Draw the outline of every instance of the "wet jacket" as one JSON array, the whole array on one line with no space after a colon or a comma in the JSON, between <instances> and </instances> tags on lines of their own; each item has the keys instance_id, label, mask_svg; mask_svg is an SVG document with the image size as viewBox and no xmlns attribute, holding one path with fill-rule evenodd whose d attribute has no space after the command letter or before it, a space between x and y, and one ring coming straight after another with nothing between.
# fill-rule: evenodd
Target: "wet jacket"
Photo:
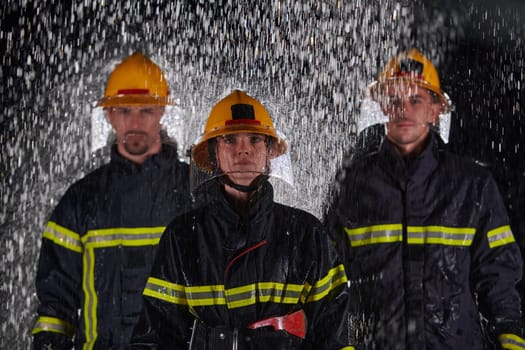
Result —
<instances>
[{"instance_id":1,"label":"wet jacket","mask_svg":"<svg viewBox=\"0 0 525 350\"><path fill-rule=\"evenodd\" d=\"M210 187L207 206L179 217L170 224L160 243L159 253L145 289L144 313L134 332L131 348L160 349L270 349L275 350L307 349L311 343L314 349L339 349L347 342L343 308L347 298L342 290L346 283L344 268L334 254L334 250L318 220L306 212L273 202L273 188L266 181L252 204L245 220L232 209L217 183ZM286 315L301 309L306 313L307 323L306 339L267 328L248 330L247 325L267 318Z\"/></svg>"},{"instance_id":2,"label":"wet jacket","mask_svg":"<svg viewBox=\"0 0 525 350\"><path fill-rule=\"evenodd\" d=\"M174 217L182 213L190 203L188 187L188 166L178 160L176 149L168 145L163 145L162 151L148 158L140 167L119 155L115 146L112 150L111 161L83 178L69 188L53 212L44 231L36 281L36 286L39 300L38 319L33 330L35 349L44 348L46 344L54 344L53 349L70 348L73 334L76 349L106 349L115 344L124 344L128 342L142 306L142 291L151 268L160 237L166 226Z\"/></svg>"},{"instance_id":3,"label":"wet jacket","mask_svg":"<svg viewBox=\"0 0 525 350\"><path fill-rule=\"evenodd\" d=\"M407 165L389 141L385 140L378 151L355 162L343 172L341 189L335 212L337 234L347 240L347 271L350 287L351 312L357 349L482 349L486 346L478 310L488 321L487 330L492 339L502 336L499 342L519 346L511 349L525 348L520 311L520 298L514 284L521 278L522 264L520 253L510 229L503 203L493 178L486 169L445 151L437 136L431 133L427 146L420 156Z\"/></svg>"}]
</instances>

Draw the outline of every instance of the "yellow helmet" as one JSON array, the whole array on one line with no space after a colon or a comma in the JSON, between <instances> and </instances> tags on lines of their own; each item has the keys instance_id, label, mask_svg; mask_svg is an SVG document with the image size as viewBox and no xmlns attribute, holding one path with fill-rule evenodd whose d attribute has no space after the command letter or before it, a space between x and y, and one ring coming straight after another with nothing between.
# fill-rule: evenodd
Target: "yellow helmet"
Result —
<instances>
[{"instance_id":1,"label":"yellow helmet","mask_svg":"<svg viewBox=\"0 0 525 350\"><path fill-rule=\"evenodd\" d=\"M155 105L164 106L169 104L169 88L165 77L161 69L153 62L141 53L134 53L117 65L109 77L106 87L104 98L102 98L98 105L104 107L146 105Z\"/></svg>"},{"instance_id":2,"label":"yellow helmet","mask_svg":"<svg viewBox=\"0 0 525 350\"><path fill-rule=\"evenodd\" d=\"M208 149L208 141L218 136L239 133L254 133L266 135L271 137L275 140L271 145L271 151L272 157L276 157L282 154L286 151L287 146L285 141L277 135L270 115L266 108L256 99L239 90L234 90L233 92L218 102L212 109L207 120L203 134L197 143L192 149L192 157L197 166L204 170L209 171L213 171L210 159L210 155Z\"/></svg>"},{"instance_id":3,"label":"yellow helmet","mask_svg":"<svg viewBox=\"0 0 525 350\"><path fill-rule=\"evenodd\" d=\"M396 81L405 81L414 83L437 94L441 101L445 112L449 111L452 107L451 102L447 95L441 89L438 72L432 62L425 57L421 52L416 49L411 49L400 54L389 61L386 66L380 74L376 82L370 84L370 94L375 101L380 93L380 87L387 82Z\"/></svg>"}]
</instances>

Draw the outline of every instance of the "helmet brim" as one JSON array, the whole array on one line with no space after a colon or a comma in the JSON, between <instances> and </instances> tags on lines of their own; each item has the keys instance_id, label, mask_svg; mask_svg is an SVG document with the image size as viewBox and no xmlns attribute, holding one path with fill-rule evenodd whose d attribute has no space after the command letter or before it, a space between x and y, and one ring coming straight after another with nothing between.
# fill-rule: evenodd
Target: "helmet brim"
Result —
<instances>
[{"instance_id":1,"label":"helmet brim","mask_svg":"<svg viewBox=\"0 0 525 350\"><path fill-rule=\"evenodd\" d=\"M386 84L394 82L400 82L413 83L421 87L431 91L436 94L439 98L441 102L442 108L442 113L446 113L451 112L454 108L453 104L448 95L439 88L429 84L427 82L409 77L397 77L395 78L391 78L381 81L376 81L372 83L368 86L368 90L372 99L377 102L381 93L381 91Z\"/></svg>"}]
</instances>

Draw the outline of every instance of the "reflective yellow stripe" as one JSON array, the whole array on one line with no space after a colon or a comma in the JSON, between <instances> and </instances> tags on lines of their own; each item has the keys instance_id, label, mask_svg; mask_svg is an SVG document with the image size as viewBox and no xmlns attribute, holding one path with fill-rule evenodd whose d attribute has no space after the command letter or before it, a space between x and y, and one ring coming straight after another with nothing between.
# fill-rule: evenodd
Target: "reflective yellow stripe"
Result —
<instances>
[{"instance_id":1,"label":"reflective yellow stripe","mask_svg":"<svg viewBox=\"0 0 525 350\"><path fill-rule=\"evenodd\" d=\"M340 349L341 350L354 350L356 349L352 346L346 346Z\"/></svg>"},{"instance_id":2,"label":"reflective yellow stripe","mask_svg":"<svg viewBox=\"0 0 525 350\"><path fill-rule=\"evenodd\" d=\"M375 225L350 229L345 227L344 229L350 240L352 247L381 243L402 242L402 224L386 224L384 225Z\"/></svg>"},{"instance_id":3,"label":"reflective yellow stripe","mask_svg":"<svg viewBox=\"0 0 525 350\"><path fill-rule=\"evenodd\" d=\"M86 342L82 345L84 350L93 349L93 347L97 338L97 308L98 300L94 284L95 262L95 257L93 248L87 248L84 253L83 260L83 277L84 275L83 283L84 299L83 318L85 329Z\"/></svg>"},{"instance_id":4,"label":"reflective yellow stripe","mask_svg":"<svg viewBox=\"0 0 525 350\"><path fill-rule=\"evenodd\" d=\"M286 284L274 282L260 282L227 290L226 291L228 306L230 309L252 305L258 302L270 302L286 304L297 304L304 286L295 284Z\"/></svg>"},{"instance_id":5,"label":"reflective yellow stripe","mask_svg":"<svg viewBox=\"0 0 525 350\"><path fill-rule=\"evenodd\" d=\"M489 243L489 247L492 248L498 247L504 245L515 242L515 240L509 225L505 225L492 230L487 233Z\"/></svg>"},{"instance_id":6,"label":"reflective yellow stripe","mask_svg":"<svg viewBox=\"0 0 525 350\"><path fill-rule=\"evenodd\" d=\"M224 286L220 285L189 287L165 281L157 278L149 277L146 284L143 294L152 297L172 303L176 304L197 306L214 305L225 305L226 303L224 291Z\"/></svg>"},{"instance_id":7,"label":"reflective yellow stripe","mask_svg":"<svg viewBox=\"0 0 525 350\"><path fill-rule=\"evenodd\" d=\"M260 282L225 290L223 285L195 286L186 286L151 277L147 281L143 294L158 299L174 304L187 305L192 307L201 306L224 305L231 309L248 306L258 303L270 302L286 304L296 304L302 301L311 302L319 300L326 296L332 290L339 285L346 283L347 278L342 264L331 269L325 277L316 283L313 288L308 285L288 284L273 282Z\"/></svg>"},{"instance_id":8,"label":"reflective yellow stripe","mask_svg":"<svg viewBox=\"0 0 525 350\"><path fill-rule=\"evenodd\" d=\"M333 289L342 284L347 282L347 277L345 273L344 267L342 264L333 268L332 268L324 278L315 283L307 300L307 302L312 302L320 300L329 294Z\"/></svg>"},{"instance_id":9,"label":"reflective yellow stripe","mask_svg":"<svg viewBox=\"0 0 525 350\"><path fill-rule=\"evenodd\" d=\"M53 221L49 221L43 234L43 237L52 241L56 244L75 252L82 253L83 249L79 234L64 227L59 225Z\"/></svg>"},{"instance_id":10,"label":"reflective yellow stripe","mask_svg":"<svg viewBox=\"0 0 525 350\"><path fill-rule=\"evenodd\" d=\"M86 247L103 248L117 246L136 246L157 245L165 229L165 226L160 226L156 227L126 228L113 228L89 230L86 235L82 237L82 241Z\"/></svg>"},{"instance_id":11,"label":"reflective yellow stripe","mask_svg":"<svg viewBox=\"0 0 525 350\"><path fill-rule=\"evenodd\" d=\"M75 327L70 323L65 321L58 318L44 316L40 316L37 320L32 332L33 335L42 332L51 332L63 334L69 337L73 336L75 331Z\"/></svg>"},{"instance_id":12,"label":"reflective yellow stripe","mask_svg":"<svg viewBox=\"0 0 525 350\"><path fill-rule=\"evenodd\" d=\"M437 244L455 246L469 246L472 244L476 230L470 227L464 228L441 226L407 226L407 236L408 244ZM375 225L356 228L344 228L345 231L349 238L352 247L356 247L374 244L387 243L402 242L403 236L402 237L403 227L401 224L386 224L384 225Z\"/></svg>"},{"instance_id":13,"label":"reflective yellow stripe","mask_svg":"<svg viewBox=\"0 0 525 350\"><path fill-rule=\"evenodd\" d=\"M525 349L525 339L513 334L502 334L498 336L498 339L503 349L514 350L521 350Z\"/></svg>"},{"instance_id":14,"label":"reflective yellow stripe","mask_svg":"<svg viewBox=\"0 0 525 350\"><path fill-rule=\"evenodd\" d=\"M436 244L456 246L469 246L472 244L476 230L473 228L461 228L441 226L408 226L407 228L408 244Z\"/></svg>"},{"instance_id":15,"label":"reflective yellow stripe","mask_svg":"<svg viewBox=\"0 0 525 350\"><path fill-rule=\"evenodd\" d=\"M126 228L111 228L90 230L80 239L85 248L83 256L83 280L82 282L84 294L83 323L84 321L86 341L82 348L86 350L93 349L96 340L98 336L98 318L97 314L98 298L95 286L95 249L100 248L108 248L118 246L140 246L157 245L166 226L158 226L154 227Z\"/></svg>"}]
</instances>

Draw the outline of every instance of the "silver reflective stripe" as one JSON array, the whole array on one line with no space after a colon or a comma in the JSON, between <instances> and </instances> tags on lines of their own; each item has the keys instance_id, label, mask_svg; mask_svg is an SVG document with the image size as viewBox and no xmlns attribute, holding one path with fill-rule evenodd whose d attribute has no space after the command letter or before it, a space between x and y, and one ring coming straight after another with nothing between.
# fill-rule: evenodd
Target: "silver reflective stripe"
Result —
<instances>
[{"instance_id":1,"label":"silver reflective stripe","mask_svg":"<svg viewBox=\"0 0 525 350\"><path fill-rule=\"evenodd\" d=\"M356 228L351 229L347 228L344 229L351 243L351 245L355 247L359 246L382 243L402 242L402 224L385 224L383 225L375 225Z\"/></svg>"},{"instance_id":2,"label":"silver reflective stripe","mask_svg":"<svg viewBox=\"0 0 525 350\"><path fill-rule=\"evenodd\" d=\"M233 350L237 350L238 348L238 329L236 328L234 328L233 332L232 349Z\"/></svg>"},{"instance_id":3,"label":"silver reflective stripe","mask_svg":"<svg viewBox=\"0 0 525 350\"><path fill-rule=\"evenodd\" d=\"M44 316L40 316L37 321L32 331L32 334L36 334L42 332L52 332L62 334L67 336L71 336L74 334L75 330L74 326L67 322L63 320L53 317Z\"/></svg>"},{"instance_id":4,"label":"silver reflective stripe","mask_svg":"<svg viewBox=\"0 0 525 350\"><path fill-rule=\"evenodd\" d=\"M446 226L407 226L408 244L436 244L456 246L470 246L472 243L476 232L475 228L448 227Z\"/></svg>"},{"instance_id":5,"label":"silver reflective stripe","mask_svg":"<svg viewBox=\"0 0 525 350\"><path fill-rule=\"evenodd\" d=\"M513 234L509 225L505 225L492 230L487 233L487 237L489 242L489 247L494 248L515 242Z\"/></svg>"},{"instance_id":6,"label":"silver reflective stripe","mask_svg":"<svg viewBox=\"0 0 525 350\"><path fill-rule=\"evenodd\" d=\"M192 332L189 344L189 350L192 350L193 348L196 330L197 324L197 319L194 319L192 330Z\"/></svg>"}]
</instances>

